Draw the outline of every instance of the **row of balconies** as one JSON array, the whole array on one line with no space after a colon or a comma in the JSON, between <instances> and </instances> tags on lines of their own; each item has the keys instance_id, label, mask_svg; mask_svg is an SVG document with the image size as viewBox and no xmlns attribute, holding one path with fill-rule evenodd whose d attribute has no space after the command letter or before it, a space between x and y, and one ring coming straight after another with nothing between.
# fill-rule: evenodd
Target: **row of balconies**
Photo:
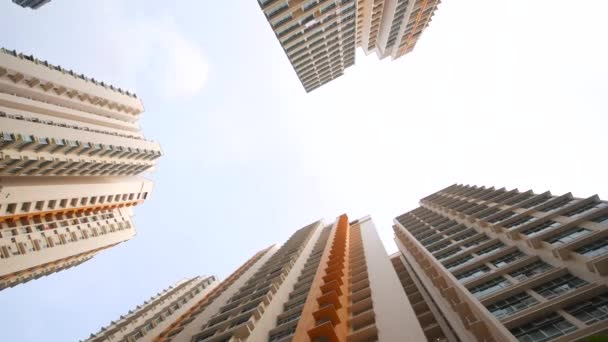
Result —
<instances>
[{"instance_id":1,"label":"row of balconies","mask_svg":"<svg viewBox=\"0 0 608 342\"><path fill-rule=\"evenodd\" d=\"M58 220L62 220L64 215L67 219L74 216L81 217L81 211L88 210L97 211L115 207L135 205L134 201L146 200L148 192L134 193L116 194L96 196L90 196L79 198L45 200L33 202L10 203L0 206L0 213L5 215L16 216L20 214L35 213L39 212L41 215L45 215L45 221L52 221L54 216ZM8 219L4 223L0 222L0 229L5 225L9 227L15 227L15 220ZM40 216L34 216L34 222L39 224L42 223ZM43 213L46 211L55 211L52 213ZM112 213L107 213L108 216L112 216ZM87 220L86 217L81 220ZM74 209L77 212L73 213ZM52 214L52 216L47 215Z\"/></svg>"},{"instance_id":2,"label":"row of balconies","mask_svg":"<svg viewBox=\"0 0 608 342\"><path fill-rule=\"evenodd\" d=\"M589 228L597 229L594 235L582 238L576 238L568 244L569 246L563 248L554 249L554 255L561 257L561 252L565 250L567 257L570 251L576 248L581 248L587 244L591 243L608 234L605 228L598 224L593 223ZM598 203L597 198L592 197L567 207L557 210L552 216L569 213L574 217L588 210L599 209L595 207ZM598 255L590 258L581 258L578 256L575 258L586 264L589 270L601 274L605 274L606 270L606 261L608 257L599 252ZM491 277L495 278L497 273L493 272L482 272L475 279L467 278L467 287L473 286ZM593 217L580 218L570 222L570 227L578 225L590 218L595 217L601 218L604 212L608 213L608 210L598 210L589 214ZM562 200L555 200L551 203L547 203L542 206L550 209L548 210L556 210L566 202ZM543 239L550 235L554 235L559 228L553 227L550 232L541 234ZM527 240L529 246L536 248L543 246L534 246L533 240ZM491 267L496 268L499 264L487 264ZM507 293L514 290L504 290L498 293ZM508 232L509 237L513 237L513 232ZM475 267L477 263L471 265L465 268ZM580 208L587 208L581 212ZM509 278L510 282L513 283L513 279ZM527 228L522 226L522 230ZM592 207L588 204L594 204ZM567 227L562 229L566 231ZM498 232L503 231L500 228ZM557 206L554 202L558 202Z\"/></svg>"},{"instance_id":3,"label":"row of balconies","mask_svg":"<svg viewBox=\"0 0 608 342\"><path fill-rule=\"evenodd\" d=\"M289 300L283 306L283 312L277 316L277 320L276 327L269 332L269 341L288 341L290 336L295 333L295 329L308 295L324 250L330 232L330 228L324 228L319 237L309 257L304 265L296 283L295 283L292 291L289 295Z\"/></svg>"},{"instance_id":4,"label":"row of balconies","mask_svg":"<svg viewBox=\"0 0 608 342\"><path fill-rule=\"evenodd\" d=\"M314 226L309 226L294 233L286 243L255 273L237 293L228 300L227 304L220 309L219 313L213 316L205 326L202 332L195 337L197 341L217 341L234 337L247 337L253 327L254 321L260 318L265 306L269 304L273 295L278 289L303 249L303 246L310 237L310 233Z\"/></svg>"},{"instance_id":5,"label":"row of balconies","mask_svg":"<svg viewBox=\"0 0 608 342\"><path fill-rule=\"evenodd\" d=\"M515 206L524 208L513 211L504 210L494 215L494 219L490 221L498 221L496 225L489 226L495 233L505 233L509 239L516 241L523 238L528 246L534 248L551 248L554 256L565 261L570 257L572 251L578 251L596 240L604 237L608 233L603 225L588 222L596 217L600 217L606 208L606 202L601 202L596 195L583 200L574 199L570 193L556 197L551 197L546 193L526 200ZM608 273L608 256L604 256L603 252L591 257L578 256L574 259L580 259L590 271L602 274ZM552 245L551 237L567 234L576 229L583 224L589 232L585 234L579 234L558 248ZM533 215L536 220L529 220L521 224L505 229L510 224ZM553 222L557 224L550 224L542 229L535 228ZM484 221L478 223L483 228L488 226ZM536 198L541 196L541 200Z\"/></svg>"},{"instance_id":6,"label":"row of balconies","mask_svg":"<svg viewBox=\"0 0 608 342\"><path fill-rule=\"evenodd\" d=\"M96 237L131 228L131 224L127 221L124 222L112 223L105 225L100 225L97 227L83 227L79 226L63 227L52 230L53 234L49 234L44 232L33 231L25 236L5 238L0 238L0 257L4 259L16 256L24 255L45 249L64 245L82 240Z\"/></svg>"},{"instance_id":7,"label":"row of balconies","mask_svg":"<svg viewBox=\"0 0 608 342\"><path fill-rule=\"evenodd\" d=\"M51 64L44 60L40 60L32 55L27 55L20 53L18 53L14 50L9 50L4 48L0 48L0 52L4 53L23 59L28 60L38 65L44 65L50 69L58 71L64 74L68 74L75 77L88 82L92 82L94 84L117 92L121 94L129 96L137 99L137 95L128 91L124 90L94 79L86 77L84 74L80 74L76 73L72 70L65 69L60 66Z\"/></svg>"},{"instance_id":8,"label":"row of balconies","mask_svg":"<svg viewBox=\"0 0 608 342\"><path fill-rule=\"evenodd\" d=\"M92 158L80 158L74 159L61 156L46 157L16 155L0 152L0 175L17 176L27 175L46 176L99 176L122 175L134 175L139 174L155 165L151 162L137 162L108 160Z\"/></svg>"},{"instance_id":9,"label":"row of balconies","mask_svg":"<svg viewBox=\"0 0 608 342\"><path fill-rule=\"evenodd\" d=\"M160 341L167 342L172 341L183 329L193 321L212 303L228 289L245 272L265 255L269 252L270 248L269 248L255 254L255 255L242 265L219 285L215 288L202 300L195 304L183 315L172 324L156 338ZM204 339L198 336L197 340L201 340Z\"/></svg>"},{"instance_id":10,"label":"row of balconies","mask_svg":"<svg viewBox=\"0 0 608 342\"><path fill-rule=\"evenodd\" d=\"M35 117L25 117L22 115L18 115L8 114L0 110L0 118L7 118L22 121L26 121L31 122L37 124L41 124L58 127L73 129L83 131L96 133L126 138L152 142L151 140L148 140L141 136L137 135L133 135L111 131L102 130L88 127L89 126L82 126L71 124L67 124L50 120L45 120L39 119Z\"/></svg>"},{"instance_id":11,"label":"row of balconies","mask_svg":"<svg viewBox=\"0 0 608 342\"><path fill-rule=\"evenodd\" d=\"M116 332L123 330L128 326L138 325L132 329L133 332L124 337L121 341L133 341L146 335L148 331L152 329L172 315L192 299L209 285L215 277L210 277L204 279L193 286L188 286L198 279L194 278L175 287L171 287L146 301L141 306L139 305L134 310L129 310L128 314L120 317L116 322L112 321L108 327L104 327L96 334L92 334L87 341L90 342L112 340ZM161 306L164 309L162 311L154 313L152 317L147 318L153 311ZM140 319L144 322L139 323Z\"/></svg>"},{"instance_id":12,"label":"row of balconies","mask_svg":"<svg viewBox=\"0 0 608 342\"><path fill-rule=\"evenodd\" d=\"M4 80L21 87L18 91L19 95L23 95L27 97L35 96L34 100L46 102L49 92L52 92L53 99L52 104L77 110L83 110L79 107L83 104L90 105L110 113L116 118L129 120L140 113L140 109L132 107L100 97L91 94L85 93L78 89L71 89L47 80L42 80L34 76L26 75L6 69L0 68L0 80Z\"/></svg>"},{"instance_id":13,"label":"row of balconies","mask_svg":"<svg viewBox=\"0 0 608 342\"><path fill-rule=\"evenodd\" d=\"M43 265L30 269L12 274L4 277L0 277L0 290L30 281L54 273L76 266L92 258L92 255L88 256L82 256L76 257L71 260L62 261L61 263L51 263Z\"/></svg>"},{"instance_id":14,"label":"row of balconies","mask_svg":"<svg viewBox=\"0 0 608 342\"><path fill-rule=\"evenodd\" d=\"M159 158L162 154L160 150L152 150L110 145L57 138L38 137L33 135L4 132L0 134L0 150L31 151L39 153L44 152L52 154L75 155L80 156L101 157L117 159L125 159L143 161L151 161Z\"/></svg>"}]
</instances>

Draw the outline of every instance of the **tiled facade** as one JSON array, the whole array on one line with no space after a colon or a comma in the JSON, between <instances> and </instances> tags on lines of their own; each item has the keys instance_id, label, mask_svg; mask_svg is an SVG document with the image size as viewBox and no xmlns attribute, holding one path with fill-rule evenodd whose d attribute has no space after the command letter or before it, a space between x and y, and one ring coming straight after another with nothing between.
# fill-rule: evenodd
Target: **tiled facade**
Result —
<instances>
[{"instance_id":1,"label":"tiled facade","mask_svg":"<svg viewBox=\"0 0 608 342\"><path fill-rule=\"evenodd\" d=\"M396 218L394 228L402 260L412 278L419 279L418 289L428 293L450 325L450 330L462 340L497 341L578 341L590 336L608 333L608 203L595 196L587 198L575 198L570 193L556 197L548 192L537 194L533 192L458 185L453 185L421 200L420 207Z\"/></svg>"},{"instance_id":2,"label":"tiled facade","mask_svg":"<svg viewBox=\"0 0 608 342\"><path fill-rule=\"evenodd\" d=\"M258 1L267 19L306 91L309 92L342 75L344 70L355 64L355 48L360 45L366 54L375 51L380 59L389 56L394 60L413 50L417 40L422 32L428 25L440 0L262 0Z\"/></svg>"},{"instance_id":3,"label":"tiled facade","mask_svg":"<svg viewBox=\"0 0 608 342\"><path fill-rule=\"evenodd\" d=\"M135 236L131 208L147 199L152 189L152 182L139 175L152 169L162 153L159 144L145 139L140 131L138 120L143 110L142 102L133 94L30 56L1 48L0 58L0 290L84 262L99 252Z\"/></svg>"}]
</instances>

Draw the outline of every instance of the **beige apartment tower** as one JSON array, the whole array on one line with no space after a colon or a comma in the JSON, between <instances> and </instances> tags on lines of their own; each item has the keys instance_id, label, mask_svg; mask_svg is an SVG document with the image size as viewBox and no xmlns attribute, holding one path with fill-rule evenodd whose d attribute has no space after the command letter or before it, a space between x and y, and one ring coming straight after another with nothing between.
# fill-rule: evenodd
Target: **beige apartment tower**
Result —
<instances>
[{"instance_id":1,"label":"beige apartment tower","mask_svg":"<svg viewBox=\"0 0 608 342\"><path fill-rule=\"evenodd\" d=\"M400 252L392 256L392 260L427 335L450 341L587 341L590 336L608 336L608 203L595 196L587 198L575 198L570 193L556 197L548 192L537 194L533 192L458 185L453 185L421 200L419 207L394 219L395 240Z\"/></svg>"},{"instance_id":2,"label":"beige apartment tower","mask_svg":"<svg viewBox=\"0 0 608 342\"><path fill-rule=\"evenodd\" d=\"M136 233L131 219L133 206L142 203L152 191L152 183L140 175L152 169L161 153L160 145L144 138L140 131L138 120L143 110L142 102L133 94L35 58L1 48L0 53L0 289L13 286L84 262L100 251L132 238Z\"/></svg>"},{"instance_id":3,"label":"beige apartment tower","mask_svg":"<svg viewBox=\"0 0 608 342\"><path fill-rule=\"evenodd\" d=\"M306 91L309 92L342 75L345 69L353 65L355 61L355 47L361 47L366 54L375 52L380 59L390 56L394 60L412 51L423 30L428 26L440 0L257 0Z\"/></svg>"},{"instance_id":4,"label":"beige apartment tower","mask_svg":"<svg viewBox=\"0 0 608 342\"><path fill-rule=\"evenodd\" d=\"M90 341L204 341L208 342L265 341L277 342L294 341L347 341L352 342L375 341L426 341L425 335L392 262L383 246L370 217L350 222L345 214L329 225L318 221L296 231L281 247L273 246L259 252L218 285L210 288L202 300L185 302L188 309L179 317L155 321L166 327L159 333L154 323L146 328L155 334L126 335L121 333L105 334L106 329L92 337Z\"/></svg>"},{"instance_id":5,"label":"beige apartment tower","mask_svg":"<svg viewBox=\"0 0 608 342\"><path fill-rule=\"evenodd\" d=\"M174 320L184 314L205 297L219 284L215 276L200 276L182 280L159 293L119 318L85 340L87 342L116 341L132 341L150 339L162 332Z\"/></svg>"}]
</instances>

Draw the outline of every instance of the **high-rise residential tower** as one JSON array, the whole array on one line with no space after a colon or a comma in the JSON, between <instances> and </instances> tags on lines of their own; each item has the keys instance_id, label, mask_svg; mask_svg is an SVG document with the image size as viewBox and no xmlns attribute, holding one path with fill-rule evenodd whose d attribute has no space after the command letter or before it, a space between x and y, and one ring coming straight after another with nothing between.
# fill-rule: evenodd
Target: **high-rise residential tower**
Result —
<instances>
[{"instance_id":1,"label":"high-rise residential tower","mask_svg":"<svg viewBox=\"0 0 608 342\"><path fill-rule=\"evenodd\" d=\"M155 337L149 334L144 337L148 341L204 341L208 342L231 341L347 341L351 342L374 341L425 341L425 334L416 316L415 309L412 305L369 217L350 222L346 215L342 215L334 223L325 225L321 220L298 230L280 247L273 246L259 252L197 302L191 301L186 304L189 309L167 326L166 320L161 320L167 328ZM105 337L111 341L131 341L123 334L116 338ZM149 330L156 329L153 323Z\"/></svg>"},{"instance_id":2,"label":"high-rise residential tower","mask_svg":"<svg viewBox=\"0 0 608 342\"><path fill-rule=\"evenodd\" d=\"M591 336L608 334L608 202L600 200L597 195L586 198L577 198L568 193L559 197L547 192L537 194L533 192L458 185L453 185L421 200L419 207L394 219L395 240L401 253L392 259L408 295L412 293L426 306L423 316L436 323L428 325L450 341L456 336L463 341L584 341Z\"/></svg>"},{"instance_id":3,"label":"high-rise residential tower","mask_svg":"<svg viewBox=\"0 0 608 342\"><path fill-rule=\"evenodd\" d=\"M84 341L91 342L114 341L131 341L143 339L150 339L156 336L164 330L176 319L187 312L197 303L207 296L219 283L214 276L201 276L182 280L159 293L119 318L89 337Z\"/></svg>"},{"instance_id":4,"label":"high-rise residential tower","mask_svg":"<svg viewBox=\"0 0 608 342\"><path fill-rule=\"evenodd\" d=\"M143 172L152 169L162 152L158 144L143 138L137 121L143 110L142 102L133 94L32 57L1 49L0 54L0 289L8 287L82 263L101 251L135 236L131 207L145 201L152 189L152 183L139 175Z\"/></svg>"},{"instance_id":5,"label":"high-rise residential tower","mask_svg":"<svg viewBox=\"0 0 608 342\"><path fill-rule=\"evenodd\" d=\"M345 69L355 63L355 47L360 46L366 54L375 51L379 58L389 57L396 59L412 51L419 37L428 25L440 0L258 0L267 19L306 91L309 92L342 75Z\"/></svg>"}]
</instances>

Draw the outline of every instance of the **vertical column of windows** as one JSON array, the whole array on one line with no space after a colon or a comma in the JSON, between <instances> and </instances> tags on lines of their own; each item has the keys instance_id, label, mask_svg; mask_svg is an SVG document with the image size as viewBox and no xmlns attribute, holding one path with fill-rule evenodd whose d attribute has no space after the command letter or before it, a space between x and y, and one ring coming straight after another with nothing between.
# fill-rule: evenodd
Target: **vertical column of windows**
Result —
<instances>
[{"instance_id":1,"label":"vertical column of windows","mask_svg":"<svg viewBox=\"0 0 608 342\"><path fill-rule=\"evenodd\" d=\"M268 248L257 253L235 271L219 285L197 303L193 305L188 311L176 320L155 338L155 341L160 341L167 342L172 341L174 337L184 330L184 328L197 318L200 314L235 282L244 273L269 252L271 248Z\"/></svg>"},{"instance_id":2,"label":"vertical column of windows","mask_svg":"<svg viewBox=\"0 0 608 342\"><path fill-rule=\"evenodd\" d=\"M302 312L302 310L309 294L310 289L321 260L322 255L329 237L331 226L324 228L310 254L292 291L289 295L289 300L284 304L282 313L277 316L276 327L269 332L269 342L274 342L284 340L295 333L297 324Z\"/></svg>"},{"instance_id":3,"label":"vertical column of windows","mask_svg":"<svg viewBox=\"0 0 608 342\"><path fill-rule=\"evenodd\" d=\"M254 322L260 318L265 306L269 304L272 298L298 258L316 225L316 223L296 231L278 251L249 279L207 323L200 333L195 336L194 341L203 341L211 339L236 338L243 339L247 337L253 327Z\"/></svg>"}]
</instances>

